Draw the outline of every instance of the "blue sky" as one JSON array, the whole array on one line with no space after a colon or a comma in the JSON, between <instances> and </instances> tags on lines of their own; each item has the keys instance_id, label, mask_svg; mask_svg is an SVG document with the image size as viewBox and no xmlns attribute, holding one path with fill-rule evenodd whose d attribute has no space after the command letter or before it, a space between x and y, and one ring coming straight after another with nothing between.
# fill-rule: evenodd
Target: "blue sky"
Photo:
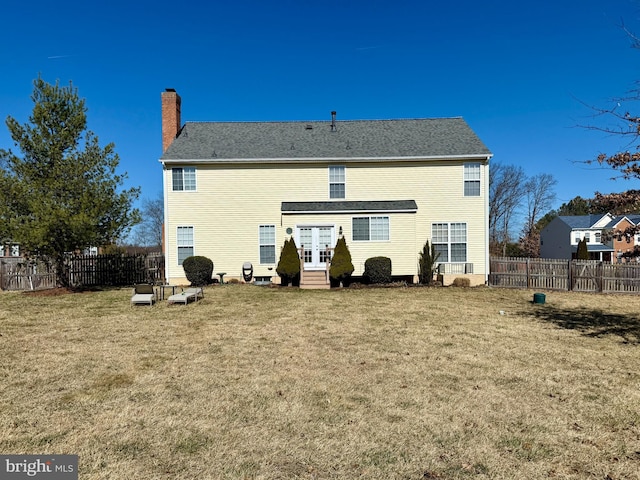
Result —
<instances>
[{"instance_id":1,"label":"blue sky","mask_svg":"<svg viewBox=\"0 0 640 480\"><path fill-rule=\"evenodd\" d=\"M613 105L613 97L624 97L640 78L640 50L633 50L620 22L640 33L640 0L459 1L455 2L354 0L206 1L188 2L100 0L35 1L12 2L2 7L3 26L0 30L0 118L13 117L24 123L31 112L32 81L40 74L47 82L73 83L87 103L89 128L105 143L114 142L121 159L121 170L129 173L128 185L142 186L142 197L155 198L161 193L161 147L160 92L174 87L182 97L182 121L330 120L330 112L336 109L338 119L418 118L463 116L494 154L493 161L522 167L528 176L550 172L557 180L557 206L578 195L589 198L595 191L610 192L640 187L635 181L609 181L613 173L577 162L626 146L623 139L578 127L582 124L605 125L583 103L605 108ZM0 149L14 147L4 123L0 127ZM629 109L638 115L640 109L630 103Z\"/></svg>"}]
</instances>

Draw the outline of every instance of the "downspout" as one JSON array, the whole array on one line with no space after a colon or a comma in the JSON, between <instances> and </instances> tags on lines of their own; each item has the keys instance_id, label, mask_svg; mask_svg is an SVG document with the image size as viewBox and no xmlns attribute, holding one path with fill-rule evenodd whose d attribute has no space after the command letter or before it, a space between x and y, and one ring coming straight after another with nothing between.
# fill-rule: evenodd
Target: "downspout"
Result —
<instances>
[{"instance_id":1,"label":"downspout","mask_svg":"<svg viewBox=\"0 0 640 480\"><path fill-rule=\"evenodd\" d=\"M170 278L169 269L171 264L169 260L168 225L169 227L168 218L168 207L167 176L165 163L160 159L163 168L162 172L163 186L163 209L164 207L163 215L164 219L163 232L163 251L165 262L165 281L168 285L170 283L168 279Z\"/></svg>"},{"instance_id":2,"label":"downspout","mask_svg":"<svg viewBox=\"0 0 640 480\"><path fill-rule=\"evenodd\" d=\"M484 210L485 246L485 285L488 285L488 279L490 271L489 236L489 197L490 193L489 178L489 167L490 169L489 161L492 156L487 156L484 177L485 200Z\"/></svg>"}]
</instances>

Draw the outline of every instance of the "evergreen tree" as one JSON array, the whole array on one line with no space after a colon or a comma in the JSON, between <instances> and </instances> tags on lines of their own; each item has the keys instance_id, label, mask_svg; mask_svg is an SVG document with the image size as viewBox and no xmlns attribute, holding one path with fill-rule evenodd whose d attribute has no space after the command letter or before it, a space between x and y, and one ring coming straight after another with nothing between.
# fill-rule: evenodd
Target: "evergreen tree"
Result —
<instances>
[{"instance_id":1,"label":"evergreen tree","mask_svg":"<svg viewBox=\"0 0 640 480\"><path fill-rule=\"evenodd\" d=\"M300 260L294 238L290 238L289 240L285 240L277 267L276 266L276 271L281 278L281 284L286 286L290 283L294 284L299 283L300 273Z\"/></svg>"},{"instance_id":2,"label":"evergreen tree","mask_svg":"<svg viewBox=\"0 0 640 480\"><path fill-rule=\"evenodd\" d=\"M4 224L2 234L21 245L22 250L34 256L46 257L55 264L61 286L70 286L64 267L64 254L91 246L99 246L112 243L124 236L140 219L139 212L131 207L139 193L139 189L120 190L127 174L115 174L120 161L112 143L101 148L98 138L87 128L85 100L80 98L76 88L49 84L39 77L34 82L34 89L31 98L35 105L27 123L23 124L9 116L6 121L11 137L22 155L0 149L0 224Z\"/></svg>"},{"instance_id":3,"label":"evergreen tree","mask_svg":"<svg viewBox=\"0 0 640 480\"><path fill-rule=\"evenodd\" d=\"M419 271L418 275L420 284L429 285L433 283L433 277L435 272L437 260L439 256L439 252L436 252L434 244L430 245L428 239L419 255L419 265L418 263Z\"/></svg>"},{"instance_id":4,"label":"evergreen tree","mask_svg":"<svg viewBox=\"0 0 640 480\"><path fill-rule=\"evenodd\" d=\"M329 272L330 280L333 286L339 286L341 282L344 286L348 286L350 278L354 270L352 258L344 237L340 237L337 241L331 261Z\"/></svg>"},{"instance_id":5,"label":"evergreen tree","mask_svg":"<svg viewBox=\"0 0 640 480\"><path fill-rule=\"evenodd\" d=\"M589 259L589 255L588 250L586 239L583 239L579 241L577 248L576 259L581 260L587 260Z\"/></svg>"}]
</instances>

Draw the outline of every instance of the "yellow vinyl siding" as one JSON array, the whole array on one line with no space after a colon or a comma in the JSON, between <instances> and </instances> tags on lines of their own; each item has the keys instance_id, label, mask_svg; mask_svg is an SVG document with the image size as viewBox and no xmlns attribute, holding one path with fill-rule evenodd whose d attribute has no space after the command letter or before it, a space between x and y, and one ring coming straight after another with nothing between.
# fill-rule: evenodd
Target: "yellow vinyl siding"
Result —
<instances>
[{"instance_id":1,"label":"yellow vinyl siding","mask_svg":"<svg viewBox=\"0 0 640 480\"><path fill-rule=\"evenodd\" d=\"M165 169L165 192L168 217L165 227L167 239L167 277L172 281L184 278L183 268L177 265L176 231L178 226L194 226L194 254L209 257L214 263L215 272L226 272L229 277L240 277L243 262L249 261L254 265L254 276L275 276L275 265L259 265L259 225L276 225L276 263L289 226L295 232L296 225L335 224L337 237L340 225L354 260L355 275L361 275L366 258L382 255L391 258L394 275L417 275L417 254L431 234L431 224L438 222L467 222L467 261L474 264L474 274L484 274L486 270L486 197L488 190L484 163L480 197L464 197L462 160L435 162L357 163L335 162L346 167L346 201L415 200L418 206L417 213L370 212L309 215L281 214L281 202L308 202L329 201L328 163L306 164L196 165L197 190L173 192L171 186L171 167ZM351 221L352 216L390 216L390 242L352 242Z\"/></svg>"},{"instance_id":2,"label":"yellow vinyl siding","mask_svg":"<svg viewBox=\"0 0 640 480\"><path fill-rule=\"evenodd\" d=\"M364 213L360 214L344 213L316 214L291 214L283 215L283 232L288 226L295 233L297 226L328 225L335 226L336 240L341 226L343 230L343 234L352 257L355 270L353 275L362 275L366 259L375 256L385 256L392 259L392 273L399 275L417 275L417 254L415 236L415 213L389 213L381 212L379 213ZM364 216L389 216L389 241L352 241L352 218ZM276 254L279 255L279 248Z\"/></svg>"}]
</instances>

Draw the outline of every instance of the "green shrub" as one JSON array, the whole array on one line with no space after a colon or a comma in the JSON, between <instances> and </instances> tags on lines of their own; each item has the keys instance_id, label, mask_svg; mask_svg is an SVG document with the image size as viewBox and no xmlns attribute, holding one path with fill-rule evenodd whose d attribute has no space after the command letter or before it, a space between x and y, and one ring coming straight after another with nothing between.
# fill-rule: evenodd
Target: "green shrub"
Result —
<instances>
[{"instance_id":1,"label":"green shrub","mask_svg":"<svg viewBox=\"0 0 640 480\"><path fill-rule=\"evenodd\" d=\"M285 240L276 270L277 274L281 277L281 285L286 286L292 283L294 286L299 285L300 273L300 260L295 242L293 238L288 239L290 240Z\"/></svg>"},{"instance_id":2,"label":"green shrub","mask_svg":"<svg viewBox=\"0 0 640 480\"><path fill-rule=\"evenodd\" d=\"M427 239L422 251L419 255L419 283L427 285L433 285L433 277L435 272L437 259L439 258L439 252L436 252L433 244L430 245Z\"/></svg>"},{"instance_id":3,"label":"green shrub","mask_svg":"<svg viewBox=\"0 0 640 480\"><path fill-rule=\"evenodd\" d=\"M365 261L365 270L363 274L363 278L366 283L373 284L391 283L392 279L392 263L390 258L380 256L370 258Z\"/></svg>"},{"instance_id":4,"label":"green shrub","mask_svg":"<svg viewBox=\"0 0 640 480\"><path fill-rule=\"evenodd\" d=\"M470 279L468 278L459 277L455 278L452 284L453 286L458 287L470 287Z\"/></svg>"},{"instance_id":5,"label":"green shrub","mask_svg":"<svg viewBox=\"0 0 640 480\"><path fill-rule=\"evenodd\" d=\"M203 286L211 283L214 266L213 262L209 258L202 256L192 256L185 258L182 265L186 276L192 286Z\"/></svg>"},{"instance_id":6,"label":"green shrub","mask_svg":"<svg viewBox=\"0 0 640 480\"><path fill-rule=\"evenodd\" d=\"M345 240L343 236L337 240L329 271L331 287L339 287L341 283L345 287L349 285L354 268L351 255Z\"/></svg>"}]
</instances>

